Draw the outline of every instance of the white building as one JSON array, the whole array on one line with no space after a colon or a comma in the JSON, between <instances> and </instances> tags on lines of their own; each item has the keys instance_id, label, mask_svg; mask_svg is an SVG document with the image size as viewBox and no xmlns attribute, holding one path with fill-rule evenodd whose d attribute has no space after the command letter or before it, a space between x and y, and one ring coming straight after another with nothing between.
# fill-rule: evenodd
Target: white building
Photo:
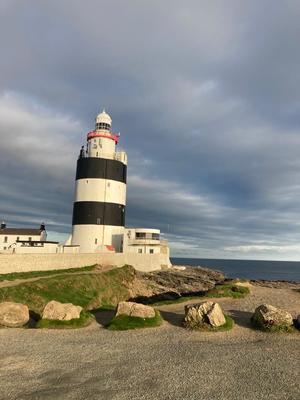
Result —
<instances>
[{"instance_id":1,"label":"white building","mask_svg":"<svg viewBox=\"0 0 300 400\"><path fill-rule=\"evenodd\" d=\"M126 253L152 254L165 254L169 255L169 249L167 241L161 239L160 230L156 229L142 228L129 228L125 230L123 242L123 252Z\"/></svg>"},{"instance_id":2,"label":"white building","mask_svg":"<svg viewBox=\"0 0 300 400\"><path fill-rule=\"evenodd\" d=\"M0 229L0 252L11 253L57 253L57 248L58 242L46 242L47 235L44 223L41 224L40 228L36 229L28 228L7 228L6 223L2 222Z\"/></svg>"}]
</instances>

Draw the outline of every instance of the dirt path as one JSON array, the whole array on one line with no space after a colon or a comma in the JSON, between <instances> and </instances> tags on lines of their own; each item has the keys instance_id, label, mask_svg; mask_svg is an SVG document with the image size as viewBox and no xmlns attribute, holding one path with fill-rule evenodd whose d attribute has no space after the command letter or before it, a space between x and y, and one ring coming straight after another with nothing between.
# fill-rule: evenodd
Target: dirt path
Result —
<instances>
[{"instance_id":1,"label":"dirt path","mask_svg":"<svg viewBox=\"0 0 300 400\"><path fill-rule=\"evenodd\" d=\"M11 280L5 280L0 282L0 288L6 287L10 287L19 285L23 283L38 281L39 280L51 278L59 276L68 275L68 276L72 275L93 274L97 274L105 272L115 268L117 267L112 266L102 266L98 265L94 270L88 271L68 272L66 269L66 272L57 274L58 273L51 274L44 276L29 278Z\"/></svg>"}]
</instances>

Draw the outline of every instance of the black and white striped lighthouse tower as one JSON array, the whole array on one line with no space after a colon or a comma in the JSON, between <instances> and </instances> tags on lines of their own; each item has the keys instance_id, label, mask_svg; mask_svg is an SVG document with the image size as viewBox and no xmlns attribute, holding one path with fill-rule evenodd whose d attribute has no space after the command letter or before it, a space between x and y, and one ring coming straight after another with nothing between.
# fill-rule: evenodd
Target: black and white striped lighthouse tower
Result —
<instances>
[{"instance_id":1,"label":"black and white striped lighthouse tower","mask_svg":"<svg viewBox=\"0 0 300 400\"><path fill-rule=\"evenodd\" d=\"M86 148L82 147L77 164L74 208L73 206L72 238L71 245L80 245L80 252L99 252L114 248L118 252L122 251L122 245L125 221L126 187L127 157L126 153L122 151L116 153L116 145L118 142L119 136L112 133L111 128L112 121L109 115L104 111L96 117L95 130L87 133L87 143Z\"/></svg>"}]
</instances>

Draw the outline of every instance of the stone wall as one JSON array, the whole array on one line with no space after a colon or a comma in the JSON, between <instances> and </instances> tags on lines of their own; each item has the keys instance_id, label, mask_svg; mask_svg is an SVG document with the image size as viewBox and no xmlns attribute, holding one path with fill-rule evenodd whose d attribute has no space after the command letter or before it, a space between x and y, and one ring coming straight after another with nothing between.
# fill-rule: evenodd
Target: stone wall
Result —
<instances>
[{"instance_id":1,"label":"stone wall","mask_svg":"<svg viewBox=\"0 0 300 400\"><path fill-rule=\"evenodd\" d=\"M37 271L41 271L57 269L78 268L95 264L106 265L112 265L120 267L126 264L132 265L135 269L146 272L161 269L161 267L170 266L170 260L165 254L146 254L124 253L107 254L85 253L79 254L0 254L0 274L18 272Z\"/></svg>"}]
</instances>

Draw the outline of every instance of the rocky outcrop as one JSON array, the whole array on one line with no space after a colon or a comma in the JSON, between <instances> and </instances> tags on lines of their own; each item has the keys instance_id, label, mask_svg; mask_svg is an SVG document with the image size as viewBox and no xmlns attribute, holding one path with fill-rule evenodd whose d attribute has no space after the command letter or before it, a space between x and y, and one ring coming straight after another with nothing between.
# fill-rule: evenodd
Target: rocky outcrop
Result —
<instances>
[{"instance_id":1,"label":"rocky outcrop","mask_svg":"<svg viewBox=\"0 0 300 400\"><path fill-rule=\"evenodd\" d=\"M21 327L27 324L29 320L29 310L27 306L19 303L9 302L2 302L4 303L0 303L0 325L8 327Z\"/></svg>"},{"instance_id":2,"label":"rocky outcrop","mask_svg":"<svg viewBox=\"0 0 300 400\"><path fill-rule=\"evenodd\" d=\"M120 302L117 307L116 316L123 315L131 316L134 317L147 318L151 318L155 317L155 311L152 307L137 303L133 302Z\"/></svg>"},{"instance_id":3,"label":"rocky outcrop","mask_svg":"<svg viewBox=\"0 0 300 400\"><path fill-rule=\"evenodd\" d=\"M150 303L156 301L172 299L177 298L181 296L195 294L203 294L209 290L214 288L215 285L224 282L225 276L222 272L200 267L187 267L178 269L178 267L173 267L165 270L161 270L148 273L142 273L138 272L131 288L132 295L132 299L139 301Z\"/></svg>"},{"instance_id":4,"label":"rocky outcrop","mask_svg":"<svg viewBox=\"0 0 300 400\"><path fill-rule=\"evenodd\" d=\"M268 304L263 304L257 307L252 317L252 322L258 327L265 329L270 329L274 327L289 327L293 325L293 319L291 314L284 310L280 309Z\"/></svg>"},{"instance_id":5,"label":"rocky outcrop","mask_svg":"<svg viewBox=\"0 0 300 400\"><path fill-rule=\"evenodd\" d=\"M42 318L43 319L54 320L67 321L80 318L80 314L82 310L82 307L74 305L71 303L62 303L55 301L50 301L45 307L43 311Z\"/></svg>"},{"instance_id":6,"label":"rocky outcrop","mask_svg":"<svg viewBox=\"0 0 300 400\"><path fill-rule=\"evenodd\" d=\"M216 328L221 326L225 324L226 320L222 310L219 304L210 301L206 302L192 305L188 305L185 307L185 311L184 326L191 329L199 328L203 327L208 326Z\"/></svg>"}]
</instances>

